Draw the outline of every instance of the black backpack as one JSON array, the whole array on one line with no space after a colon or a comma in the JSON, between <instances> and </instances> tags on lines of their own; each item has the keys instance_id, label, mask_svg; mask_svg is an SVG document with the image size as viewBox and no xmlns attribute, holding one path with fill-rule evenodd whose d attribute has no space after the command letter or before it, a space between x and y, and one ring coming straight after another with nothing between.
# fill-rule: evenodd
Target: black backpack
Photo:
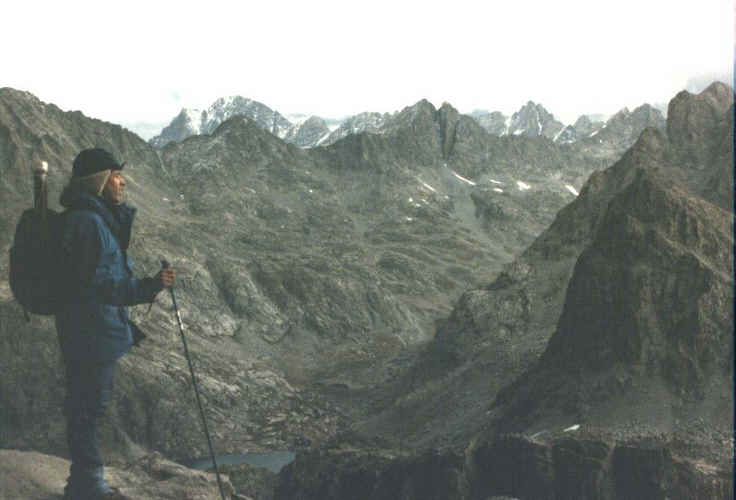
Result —
<instances>
[{"instance_id":1,"label":"black backpack","mask_svg":"<svg viewBox=\"0 0 736 500\"><path fill-rule=\"evenodd\" d=\"M23 307L26 319L30 320L28 312L41 315L54 315L58 309L62 299L61 284L61 262L60 239L64 215L49 209L39 210L32 208L23 212L17 225L13 245L10 250L10 260L9 283L14 297Z\"/></svg>"}]
</instances>

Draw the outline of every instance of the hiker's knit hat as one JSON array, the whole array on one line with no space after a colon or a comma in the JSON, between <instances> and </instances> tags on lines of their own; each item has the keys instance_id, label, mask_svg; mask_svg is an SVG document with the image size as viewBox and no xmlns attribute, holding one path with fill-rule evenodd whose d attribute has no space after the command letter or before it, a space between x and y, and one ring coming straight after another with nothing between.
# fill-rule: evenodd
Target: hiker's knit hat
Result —
<instances>
[{"instance_id":1,"label":"hiker's knit hat","mask_svg":"<svg viewBox=\"0 0 736 500\"><path fill-rule=\"evenodd\" d=\"M121 170L125 164L117 161L112 154L101 148L89 148L81 151L76 157L73 163L72 176L72 181L84 189L100 197L108 178L113 170Z\"/></svg>"}]
</instances>

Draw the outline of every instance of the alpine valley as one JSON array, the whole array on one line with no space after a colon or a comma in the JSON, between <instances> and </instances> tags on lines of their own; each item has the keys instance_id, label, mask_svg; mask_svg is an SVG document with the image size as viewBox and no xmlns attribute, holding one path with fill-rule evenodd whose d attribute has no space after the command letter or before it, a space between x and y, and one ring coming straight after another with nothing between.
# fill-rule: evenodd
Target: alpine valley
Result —
<instances>
[{"instance_id":1,"label":"alpine valley","mask_svg":"<svg viewBox=\"0 0 736 500\"><path fill-rule=\"evenodd\" d=\"M571 126L559 122L541 104L529 102L511 116L481 110L465 116L447 103L437 108L425 99L394 113L363 113L337 122L310 116L288 117L243 96L222 98L206 110L184 110L148 143L123 127L59 109L21 90L0 88L0 250L8 251L19 214L32 203L30 167L41 159L50 163L50 207L55 209L77 151L99 145L124 160L129 202L139 208L130 251L138 275L154 275L164 257L178 270L177 295L217 454L294 450L297 459L276 474L246 465L227 466L226 486L233 498L324 500L339 499L404 500L733 498L733 226L734 124L733 89L716 81L699 95L682 91L671 99L665 116L650 104L623 110L604 121L584 114ZM176 464L207 454L170 298L161 293L153 307L139 306L131 314L149 337L121 361L115 396L101 437L114 482L128 498L220 498L211 476ZM0 463L0 498L44 499L61 494L67 455L62 412L63 372L52 317L34 317L27 323L9 291L6 258L0 264Z\"/></svg>"}]
</instances>

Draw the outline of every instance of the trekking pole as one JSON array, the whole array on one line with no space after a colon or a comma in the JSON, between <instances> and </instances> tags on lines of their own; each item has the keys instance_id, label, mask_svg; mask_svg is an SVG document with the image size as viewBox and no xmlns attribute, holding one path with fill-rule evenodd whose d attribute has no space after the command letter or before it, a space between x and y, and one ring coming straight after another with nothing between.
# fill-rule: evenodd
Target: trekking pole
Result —
<instances>
[{"instance_id":1,"label":"trekking pole","mask_svg":"<svg viewBox=\"0 0 736 500\"><path fill-rule=\"evenodd\" d=\"M177 320L180 333L184 349L185 356L187 359L197 403L208 445L213 465L215 470L217 482L222 500L226 500L212 443L208 429L204 412L201 402L195 375L185 336L181 317L176 300L173 286L169 288ZM162 259L161 263L163 270L169 267L168 261Z\"/></svg>"}]
</instances>

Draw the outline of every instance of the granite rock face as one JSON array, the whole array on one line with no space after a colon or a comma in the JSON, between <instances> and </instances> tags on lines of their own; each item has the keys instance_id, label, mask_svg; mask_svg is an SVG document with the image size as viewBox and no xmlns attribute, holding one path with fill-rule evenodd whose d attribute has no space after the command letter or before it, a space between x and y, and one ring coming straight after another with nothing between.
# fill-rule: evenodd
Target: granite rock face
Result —
<instances>
[{"instance_id":1,"label":"granite rock face","mask_svg":"<svg viewBox=\"0 0 736 500\"><path fill-rule=\"evenodd\" d=\"M622 432L629 431L632 421L645 422L646 432L693 435L694 420L703 419L718 441L720 435L728 435L732 425L733 361L733 267L732 215L673 186L668 188L651 173L641 169L632 183L609 203L607 213L594 239L578 259L570 281L557 328L538 364L501 394L496 404L506 406L500 427L517 430L546 425L560 416Z\"/></svg>"},{"instance_id":2,"label":"granite rock face","mask_svg":"<svg viewBox=\"0 0 736 500\"><path fill-rule=\"evenodd\" d=\"M275 500L304 499L344 499L379 500L390 498L405 500L436 499L479 500L496 499L500 500L517 499L540 500L570 499L589 500L691 498L728 499L732 496L733 479L728 468L721 468L674 455L666 442L613 442L590 437L571 437L561 435L549 440L538 440L515 434L500 435L495 441L465 452L430 450L411 457L395 452L379 449L333 449L304 454L280 474L275 494Z\"/></svg>"}]
</instances>

